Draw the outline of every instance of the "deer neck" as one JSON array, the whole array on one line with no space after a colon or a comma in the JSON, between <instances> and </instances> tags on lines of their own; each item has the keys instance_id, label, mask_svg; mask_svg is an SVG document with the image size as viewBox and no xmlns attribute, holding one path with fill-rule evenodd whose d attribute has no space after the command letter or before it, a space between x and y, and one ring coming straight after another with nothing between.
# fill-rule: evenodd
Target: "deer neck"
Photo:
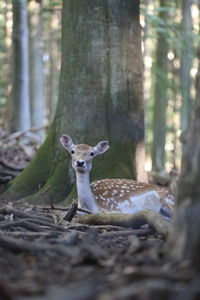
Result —
<instances>
[{"instance_id":1,"label":"deer neck","mask_svg":"<svg viewBox=\"0 0 200 300\"><path fill-rule=\"evenodd\" d=\"M78 172L76 172L76 180L78 197L79 207L88 209L89 210L93 212L99 212L99 209L97 205L93 194L91 188L89 178L89 172L82 173Z\"/></svg>"}]
</instances>

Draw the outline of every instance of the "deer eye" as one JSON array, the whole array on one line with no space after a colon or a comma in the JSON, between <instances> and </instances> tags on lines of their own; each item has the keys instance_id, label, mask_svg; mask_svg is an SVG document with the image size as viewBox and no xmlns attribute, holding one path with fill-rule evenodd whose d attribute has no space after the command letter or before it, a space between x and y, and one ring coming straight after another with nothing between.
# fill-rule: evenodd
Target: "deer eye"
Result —
<instances>
[{"instance_id":1,"label":"deer eye","mask_svg":"<svg viewBox=\"0 0 200 300\"><path fill-rule=\"evenodd\" d=\"M73 150L71 150L71 154L74 154L76 152Z\"/></svg>"},{"instance_id":2,"label":"deer eye","mask_svg":"<svg viewBox=\"0 0 200 300\"><path fill-rule=\"evenodd\" d=\"M91 152L90 155L91 156L93 157L94 156L94 152Z\"/></svg>"}]
</instances>

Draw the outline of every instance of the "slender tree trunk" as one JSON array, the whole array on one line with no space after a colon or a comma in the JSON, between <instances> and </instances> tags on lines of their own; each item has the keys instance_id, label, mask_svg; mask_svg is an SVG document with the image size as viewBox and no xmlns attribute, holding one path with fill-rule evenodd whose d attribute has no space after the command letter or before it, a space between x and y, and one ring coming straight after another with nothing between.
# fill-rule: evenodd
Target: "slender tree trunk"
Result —
<instances>
[{"instance_id":1,"label":"slender tree trunk","mask_svg":"<svg viewBox=\"0 0 200 300\"><path fill-rule=\"evenodd\" d=\"M49 19L49 33L51 37L49 44L50 48L49 49L50 62L49 60L50 66L48 82L49 86L49 91L48 95L49 99L48 103L49 115L49 122L52 122L53 118L54 118L57 104L58 100L59 82L59 78L60 64L61 59L60 52L61 52L60 47L61 40L60 33L60 12L56 11L53 11Z\"/></svg>"},{"instance_id":2,"label":"slender tree trunk","mask_svg":"<svg viewBox=\"0 0 200 300\"><path fill-rule=\"evenodd\" d=\"M168 101L167 92L166 93L167 87L167 77L168 61L167 57L168 45L166 36L166 32L160 31L158 34L156 53L156 66L155 89L155 101L154 106L153 129L153 136L152 159L152 169L159 172L165 169L165 152L166 130L166 113ZM167 24L168 13L164 10L160 10L159 17ZM162 8L167 6L168 0L160 0L160 7Z\"/></svg>"},{"instance_id":3,"label":"slender tree trunk","mask_svg":"<svg viewBox=\"0 0 200 300\"><path fill-rule=\"evenodd\" d=\"M106 154L95 161L91 178L136 178L138 169L136 159L136 153L144 141L144 117L142 83L142 66L141 43L139 16L139 1L122 1L114 0L110 1L94 0L84 1L64 0L63 5L62 32L62 61L59 99L54 121L51 127L49 135L33 161L29 166L13 183L7 193L12 198L19 198L27 196L32 193L37 193L26 199L31 199L50 201L63 200L72 187L74 175L69 167L69 157L62 148L59 142L59 137L65 133L69 134L73 139L75 143L87 143L94 145L101 139L109 140L111 148ZM67 164L63 163L66 159Z\"/></svg>"},{"instance_id":4,"label":"slender tree trunk","mask_svg":"<svg viewBox=\"0 0 200 300\"><path fill-rule=\"evenodd\" d=\"M190 122L191 117L192 105L192 101L190 92L191 90L191 78L190 71L192 67L193 54L193 50L192 27L191 6L193 2L192 0L183 0L182 3L182 40L181 59L180 78L181 94L182 98L181 115L181 130L184 131L187 129Z\"/></svg>"},{"instance_id":5,"label":"slender tree trunk","mask_svg":"<svg viewBox=\"0 0 200 300\"><path fill-rule=\"evenodd\" d=\"M12 130L17 131L29 129L31 125L30 118L29 88L29 65L28 32L27 7L27 0L12 0L13 8L13 69L13 106L12 117L13 123Z\"/></svg>"},{"instance_id":6,"label":"slender tree trunk","mask_svg":"<svg viewBox=\"0 0 200 300\"><path fill-rule=\"evenodd\" d=\"M0 99L1 105L1 110L0 114L1 124L6 130L10 131L11 127L11 118L10 114L11 96L11 84L10 80L11 76L11 68L12 46L12 18L13 20L12 11L12 1L8 0L5 6L1 8L1 18L3 18L2 23L5 25L0 28L1 34L1 44L0 42L1 54L0 62L1 68L1 78L0 82L1 86L0 88L1 100Z\"/></svg>"},{"instance_id":7,"label":"slender tree trunk","mask_svg":"<svg viewBox=\"0 0 200 300\"><path fill-rule=\"evenodd\" d=\"M145 128L147 129L146 136L146 141L145 139L146 145L147 161L151 166L152 157L151 148L152 142L152 138L148 131L148 128L152 128L152 118L150 117L152 112L152 102L151 98L152 82L152 60L153 50L156 38L152 38L151 33L151 29L150 25L151 21L151 7L152 3L150 0L146 0L142 2L145 8L144 19L145 23L143 29L143 51L144 73L144 99L145 121ZM148 181L148 177L146 180L141 180L144 181ZM150 167L151 170L151 168L149 165L148 168Z\"/></svg>"},{"instance_id":8,"label":"slender tree trunk","mask_svg":"<svg viewBox=\"0 0 200 300\"><path fill-rule=\"evenodd\" d=\"M42 127L44 123L44 91L43 62L42 58L43 54L42 43L42 25L41 6L41 2L34 0L29 1L30 38L30 52L29 50L30 56L30 91L31 113L31 123L32 127ZM43 134L45 132L40 130L39 134Z\"/></svg>"}]
</instances>

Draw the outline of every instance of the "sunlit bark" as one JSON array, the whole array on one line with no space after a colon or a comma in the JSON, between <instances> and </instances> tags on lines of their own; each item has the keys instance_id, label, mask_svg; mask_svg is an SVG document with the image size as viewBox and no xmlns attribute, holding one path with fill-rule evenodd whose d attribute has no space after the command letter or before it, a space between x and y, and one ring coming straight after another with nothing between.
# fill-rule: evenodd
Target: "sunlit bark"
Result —
<instances>
[{"instance_id":1,"label":"sunlit bark","mask_svg":"<svg viewBox=\"0 0 200 300\"><path fill-rule=\"evenodd\" d=\"M41 3L35 0L31 0L29 3L29 11L30 33L30 45L29 49L30 57L30 92L31 114L31 123L32 127L42 127L44 123L44 81L43 62L42 58L43 54L42 37L42 21L41 10L42 8ZM42 135L42 131L38 132Z\"/></svg>"},{"instance_id":2,"label":"sunlit bark","mask_svg":"<svg viewBox=\"0 0 200 300\"><path fill-rule=\"evenodd\" d=\"M29 89L29 63L28 30L27 5L27 0L12 0L13 8L13 37L12 35L13 43L13 88L12 95L13 99L12 114L12 130L17 131L29 129L31 125L30 114Z\"/></svg>"},{"instance_id":3,"label":"sunlit bark","mask_svg":"<svg viewBox=\"0 0 200 300\"><path fill-rule=\"evenodd\" d=\"M165 169L165 152L166 130L166 112L168 103L167 88L167 76L168 64L167 53L168 49L167 36L166 30L164 30L164 26L160 26L162 30L158 31L157 43L156 52L156 64L155 68L156 72L155 81L155 99L153 113L153 136L152 163L152 167L154 171L161 171ZM167 12L165 9L168 3L168 0L160 0L160 6L164 10L160 10L159 16L163 21L166 26L169 17Z\"/></svg>"}]
</instances>

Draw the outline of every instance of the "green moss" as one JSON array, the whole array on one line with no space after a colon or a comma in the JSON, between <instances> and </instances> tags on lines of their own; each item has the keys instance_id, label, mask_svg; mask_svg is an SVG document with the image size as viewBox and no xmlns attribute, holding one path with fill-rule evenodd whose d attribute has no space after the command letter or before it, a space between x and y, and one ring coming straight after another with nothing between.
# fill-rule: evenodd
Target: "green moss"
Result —
<instances>
[{"instance_id":1,"label":"green moss","mask_svg":"<svg viewBox=\"0 0 200 300\"><path fill-rule=\"evenodd\" d=\"M111 148L105 153L99 156L94 159L93 168L91 174L91 181L94 181L95 179L110 178L119 178L134 179L136 178L135 161L135 150L136 144L129 142L124 143L116 142L111 142L110 145Z\"/></svg>"},{"instance_id":2,"label":"green moss","mask_svg":"<svg viewBox=\"0 0 200 300\"><path fill-rule=\"evenodd\" d=\"M66 197L62 203L62 205L66 206L70 205L70 202L71 204L73 199L77 199L77 193L76 184L74 184L71 191L67 197Z\"/></svg>"},{"instance_id":3,"label":"green moss","mask_svg":"<svg viewBox=\"0 0 200 300\"><path fill-rule=\"evenodd\" d=\"M52 176L49 177L47 182L39 192L41 196L42 201L46 203L52 203L62 201L70 192L72 188L74 180L69 171L69 165L64 163L64 159L61 158L56 167L52 175Z\"/></svg>"},{"instance_id":4,"label":"green moss","mask_svg":"<svg viewBox=\"0 0 200 300\"><path fill-rule=\"evenodd\" d=\"M60 160L57 165L53 173L48 179L45 185L36 193L24 198L24 199L21 200L24 201L36 204L40 203L53 203L63 201L70 192L72 188L73 184L73 179L70 175L69 173L69 169L67 165L63 163L63 160Z\"/></svg>"}]
</instances>

